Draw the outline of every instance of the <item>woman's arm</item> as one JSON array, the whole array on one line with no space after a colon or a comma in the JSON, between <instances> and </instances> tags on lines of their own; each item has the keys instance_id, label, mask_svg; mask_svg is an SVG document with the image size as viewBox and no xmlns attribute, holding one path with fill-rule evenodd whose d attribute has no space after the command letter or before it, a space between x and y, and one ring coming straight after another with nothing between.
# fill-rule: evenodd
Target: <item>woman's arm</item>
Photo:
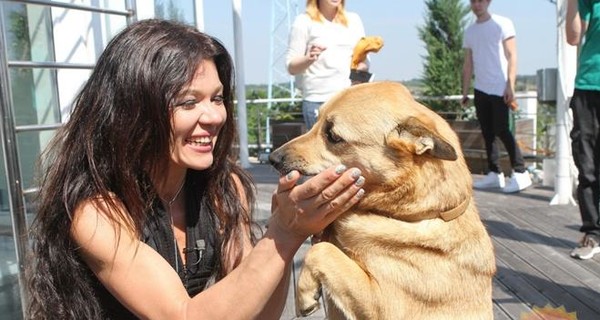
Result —
<instances>
[{"instance_id":1,"label":"woman's arm","mask_svg":"<svg viewBox=\"0 0 600 320\"><path fill-rule=\"evenodd\" d=\"M71 232L85 261L109 291L125 306L139 317L145 319L244 319L261 318L262 312L267 312L267 307L277 304L281 309L268 316L279 317L285 296L290 264L296 251L308 236L319 232L342 213L357 202L362 194L361 187L355 183L359 175L353 174L354 169L339 173L333 167L295 187L300 175L295 171L280 179L278 190L274 195L273 214L265 235L247 255L240 265L223 279L193 298L189 297L175 271L157 252L138 240L136 236L125 228L126 221L112 222L106 217L113 216L105 204L88 201L76 209Z\"/></svg>"},{"instance_id":2,"label":"woman's arm","mask_svg":"<svg viewBox=\"0 0 600 320\"><path fill-rule=\"evenodd\" d=\"M311 23L310 18L300 15L295 20L290 31L288 46L286 54L286 64L288 71L291 75L297 75L303 73L312 63L318 59L320 55L327 48L324 46L319 44L309 43L309 33L308 35L309 24Z\"/></svg>"},{"instance_id":3,"label":"woman's arm","mask_svg":"<svg viewBox=\"0 0 600 320\"><path fill-rule=\"evenodd\" d=\"M274 292L257 318L260 319L279 319L285 307L287 295L289 287L291 263L290 262L286 271L284 271L284 275ZM251 233L252 231L250 223L246 223L242 227L245 232L244 237L243 257L244 259L252 252L253 246L251 240ZM249 204L245 201L246 197L246 194L242 184L238 176L234 174L232 177L240 194L240 199L242 199L242 205L248 214L250 213ZM246 221L250 222L250 216L246 216Z\"/></svg>"}]
</instances>

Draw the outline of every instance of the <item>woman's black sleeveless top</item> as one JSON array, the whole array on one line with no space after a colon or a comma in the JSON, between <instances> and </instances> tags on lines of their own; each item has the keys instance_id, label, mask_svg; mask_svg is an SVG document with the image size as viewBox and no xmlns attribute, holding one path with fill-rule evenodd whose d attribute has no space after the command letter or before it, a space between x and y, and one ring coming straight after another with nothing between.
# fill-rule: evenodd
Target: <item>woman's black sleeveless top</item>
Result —
<instances>
[{"instance_id":1,"label":"woman's black sleeveless top","mask_svg":"<svg viewBox=\"0 0 600 320\"><path fill-rule=\"evenodd\" d=\"M194 214L187 213L186 222L186 248L184 248L185 264L177 249L169 214L158 200L154 204L152 210L149 214L144 226L142 241L157 251L178 273L188 293L192 297L203 290L210 281L214 270L218 267L217 253L215 251L215 228L211 227L212 221L203 210ZM119 302L97 279L92 273L94 288L104 313L104 319L138 319Z\"/></svg>"}]
</instances>

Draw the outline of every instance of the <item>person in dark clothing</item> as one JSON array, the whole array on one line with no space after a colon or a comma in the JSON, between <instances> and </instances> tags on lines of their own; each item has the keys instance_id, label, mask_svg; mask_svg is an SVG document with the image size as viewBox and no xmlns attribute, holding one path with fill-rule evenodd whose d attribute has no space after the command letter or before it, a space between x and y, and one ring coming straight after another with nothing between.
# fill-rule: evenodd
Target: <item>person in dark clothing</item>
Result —
<instances>
[{"instance_id":1,"label":"person in dark clothing","mask_svg":"<svg viewBox=\"0 0 600 320\"><path fill-rule=\"evenodd\" d=\"M362 197L364 180L359 169L337 165L297 185L301 175L295 170L281 177L272 199L272 214L264 235L257 234L252 215L255 204L255 190L250 176L236 163L233 91L233 65L230 55L219 41L189 26L168 21L151 19L133 23L113 38L100 57L89 79L74 101L73 113L42 156L37 215L32 227L32 252L27 273L30 301L26 317L32 319L279 319L285 305L290 268L295 252L310 235L316 234Z\"/></svg>"},{"instance_id":2,"label":"person in dark clothing","mask_svg":"<svg viewBox=\"0 0 600 320\"><path fill-rule=\"evenodd\" d=\"M578 177L577 196L582 222L580 230L585 234L570 254L573 258L582 259L591 259L596 254L600 253L600 216L599 212L600 198L600 146L598 142L600 135L600 62L600 17L600 0L570 0L567 4L566 21L566 30L567 42L572 45L581 45L579 52L578 64L574 87L574 92L570 102L570 107L573 113L573 127L571 133L573 158L578 170Z\"/></svg>"}]
</instances>

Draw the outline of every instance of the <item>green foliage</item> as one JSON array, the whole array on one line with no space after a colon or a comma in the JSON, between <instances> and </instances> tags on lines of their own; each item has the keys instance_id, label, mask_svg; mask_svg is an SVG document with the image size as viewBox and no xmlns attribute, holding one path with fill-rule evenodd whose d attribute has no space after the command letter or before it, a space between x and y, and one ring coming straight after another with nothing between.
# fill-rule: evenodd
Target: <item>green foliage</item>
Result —
<instances>
[{"instance_id":1,"label":"green foliage","mask_svg":"<svg viewBox=\"0 0 600 320\"><path fill-rule=\"evenodd\" d=\"M260 86L250 85L246 87L246 96L249 101L246 106L247 110L248 144L264 144L266 137L266 131L267 117L271 122L276 121L303 121L301 110L301 100L295 103L285 102L273 102L269 108L267 103L261 102L257 103L253 102L254 100L267 99L268 95L267 90L267 86L262 85ZM273 98L289 98L290 93L276 86L273 86Z\"/></svg>"},{"instance_id":2,"label":"green foliage","mask_svg":"<svg viewBox=\"0 0 600 320\"><path fill-rule=\"evenodd\" d=\"M9 38L9 49L7 52L10 59L25 61L31 60L31 49L27 16L25 11L26 9L25 5L19 5L21 6L13 5L9 15L9 31L7 34Z\"/></svg>"},{"instance_id":3,"label":"green foliage","mask_svg":"<svg viewBox=\"0 0 600 320\"><path fill-rule=\"evenodd\" d=\"M556 103L554 102L550 103L538 102L537 113L537 127L536 137L538 149L542 151L543 155L549 157L553 157L555 152L554 129L556 125Z\"/></svg>"},{"instance_id":4,"label":"green foliage","mask_svg":"<svg viewBox=\"0 0 600 320\"><path fill-rule=\"evenodd\" d=\"M459 0L426 0L425 4L427 8L424 25L418 27L419 37L425 44L427 53L425 57L423 78L424 88L423 95L428 96L435 96L456 95L461 93L462 77L463 51L462 47L463 35L466 24L466 16L471 10ZM441 100L439 101L426 101L433 110L440 112L456 112L460 110L460 104L456 101Z\"/></svg>"}]
</instances>

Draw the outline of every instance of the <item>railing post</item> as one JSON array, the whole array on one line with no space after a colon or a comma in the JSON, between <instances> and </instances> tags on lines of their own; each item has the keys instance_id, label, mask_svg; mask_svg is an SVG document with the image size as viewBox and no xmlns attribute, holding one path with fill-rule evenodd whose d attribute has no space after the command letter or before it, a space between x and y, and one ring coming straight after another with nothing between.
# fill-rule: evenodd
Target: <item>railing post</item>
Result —
<instances>
[{"instance_id":1,"label":"railing post","mask_svg":"<svg viewBox=\"0 0 600 320\"><path fill-rule=\"evenodd\" d=\"M7 189L13 236L15 247L16 262L18 269L18 279L21 304L23 315L27 309L28 299L25 277L25 261L28 243L27 238L27 225L25 215L25 210L17 149L17 144L15 126L15 122L12 107L12 97L8 66L7 48L4 28L4 24L0 20L0 137L5 165L5 169L7 180ZM4 17L4 6L0 1L0 17Z\"/></svg>"}]
</instances>

